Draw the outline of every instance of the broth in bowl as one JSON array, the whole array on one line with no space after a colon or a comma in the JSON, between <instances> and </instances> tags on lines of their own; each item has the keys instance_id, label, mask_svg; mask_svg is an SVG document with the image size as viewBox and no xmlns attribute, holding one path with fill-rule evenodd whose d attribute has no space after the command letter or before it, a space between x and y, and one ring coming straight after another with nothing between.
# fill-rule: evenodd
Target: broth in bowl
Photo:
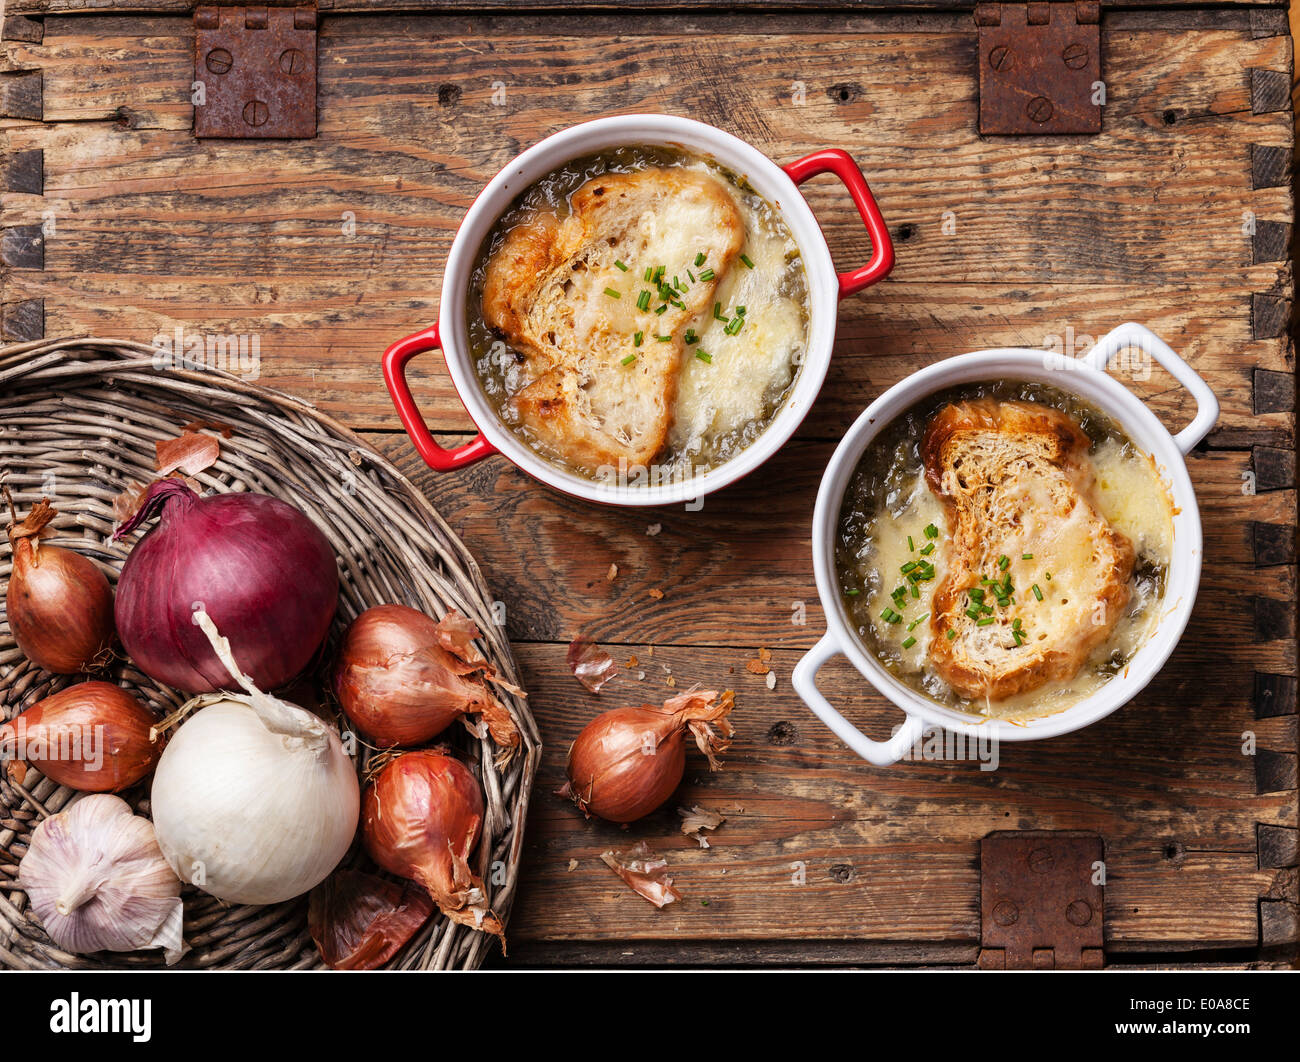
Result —
<instances>
[{"instance_id":1,"label":"broth in bowl","mask_svg":"<svg viewBox=\"0 0 1300 1062\"><path fill-rule=\"evenodd\" d=\"M1122 670L1155 630L1173 549L1173 503L1154 462L1098 409L1060 390L1037 382L960 385L930 396L887 425L862 454L842 502L835 544L836 567L845 613L864 646L901 682L945 706L978 717L1022 721L1063 711L1092 694Z\"/></svg>"},{"instance_id":2,"label":"broth in bowl","mask_svg":"<svg viewBox=\"0 0 1300 1062\"><path fill-rule=\"evenodd\" d=\"M788 399L807 349L809 320L808 282L799 248L776 207L759 195L740 177L703 156L661 147L625 147L573 160L528 187L497 222L479 251L467 296L468 341L479 385L504 424L537 453L584 478L637 485L687 479L727 462L760 436Z\"/></svg>"}]
</instances>

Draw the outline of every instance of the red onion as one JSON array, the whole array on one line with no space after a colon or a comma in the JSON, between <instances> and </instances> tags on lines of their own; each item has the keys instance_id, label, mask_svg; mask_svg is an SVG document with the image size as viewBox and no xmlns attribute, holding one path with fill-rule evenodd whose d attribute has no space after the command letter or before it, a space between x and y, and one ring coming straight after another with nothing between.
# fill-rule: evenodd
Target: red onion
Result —
<instances>
[{"instance_id":1,"label":"red onion","mask_svg":"<svg viewBox=\"0 0 1300 1062\"><path fill-rule=\"evenodd\" d=\"M192 613L200 604L229 640L234 656L259 689L272 690L290 681L308 665L325 638L337 604L338 576L334 555L324 535L302 512L282 501L256 493L235 493L200 497L179 480L168 478L152 484L137 514L116 532L118 538L160 513L159 523L134 546L119 577L115 616L123 647L136 664L153 679L192 694L233 687L231 676L213 652L204 633L192 623Z\"/></svg>"},{"instance_id":2,"label":"red onion","mask_svg":"<svg viewBox=\"0 0 1300 1062\"><path fill-rule=\"evenodd\" d=\"M473 622L453 609L439 622L408 606L389 604L368 608L348 628L340 645L334 679L335 692L346 714L364 735L383 746L416 745L438 736L458 717L474 733L478 732L465 717L474 713L485 722L494 741L506 755L520 744L520 734L507 708L488 687L484 679L496 677L493 668L472 642L480 634Z\"/></svg>"},{"instance_id":3,"label":"red onion","mask_svg":"<svg viewBox=\"0 0 1300 1062\"><path fill-rule=\"evenodd\" d=\"M690 732L714 771L720 768L719 756L729 745L733 730L728 716L733 706L733 692L691 690L668 700L661 706L647 705L614 709L594 717L570 747L567 765L568 782L559 793L572 799L584 813L622 824L639 820L662 806L680 784L685 770L686 734ZM714 724L722 734L714 733Z\"/></svg>"},{"instance_id":4,"label":"red onion","mask_svg":"<svg viewBox=\"0 0 1300 1062\"><path fill-rule=\"evenodd\" d=\"M477 780L461 762L436 750L420 750L399 755L381 767L364 794L362 807L363 841L368 854L381 868L422 885L443 913L453 921L503 937L503 926L489 910L481 879L472 872L468 861L480 838L484 809L482 790Z\"/></svg>"},{"instance_id":5,"label":"red onion","mask_svg":"<svg viewBox=\"0 0 1300 1062\"><path fill-rule=\"evenodd\" d=\"M156 766L164 744L162 737L154 732L156 718L150 710L120 687L104 681L90 681L76 684L37 702L11 721L0 726L0 756L24 760L57 783L88 792L117 792L139 781Z\"/></svg>"},{"instance_id":6,"label":"red onion","mask_svg":"<svg viewBox=\"0 0 1300 1062\"><path fill-rule=\"evenodd\" d=\"M25 520L18 522L8 490L4 489L12 517L7 532L13 555L13 567L6 591L6 611L11 632L22 654L39 667L54 674L68 674L89 670L102 657L107 659L114 635L112 591L105 575L91 560L73 551L41 543L40 534L57 513L44 499L35 505Z\"/></svg>"}]
</instances>

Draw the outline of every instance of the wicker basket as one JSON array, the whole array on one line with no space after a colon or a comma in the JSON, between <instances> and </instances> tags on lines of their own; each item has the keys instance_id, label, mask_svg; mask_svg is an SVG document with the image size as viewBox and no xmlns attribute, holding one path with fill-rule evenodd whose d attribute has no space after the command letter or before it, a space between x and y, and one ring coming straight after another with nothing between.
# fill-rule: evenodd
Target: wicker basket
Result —
<instances>
[{"instance_id":1,"label":"wicker basket","mask_svg":"<svg viewBox=\"0 0 1300 1062\"><path fill-rule=\"evenodd\" d=\"M132 543L112 543L114 497L132 481L147 482L154 476L155 440L175 436L191 420L220 421L234 429L214 467L197 477L206 490L252 490L282 498L306 512L329 537L340 563L340 601L331 642L351 618L374 603L402 602L439 617L452 606L476 621L483 634L480 645L503 678L518 682L509 646L476 563L431 505L390 463L354 434L302 402L214 370L155 369L152 347L121 341L74 339L20 344L0 349L0 469L21 510L47 495L59 512L52 541L93 558L114 582ZM29 769L21 783L0 774L0 964L16 968L138 968L162 965L161 951L72 956L53 945L28 910L16 873L32 828L78 795ZM186 887L184 938L190 947L180 967L274 969L319 967L322 961L307 931L305 898L266 907L231 906ZM458 750L482 780L488 810L477 856L493 910L505 921L515 893L527 806L541 749L536 726L522 698L505 697L523 737L520 750L504 769L493 766L494 746L455 727ZM389 966L407 969L476 968L493 947L490 937L436 916ZM40 672L20 654L5 623L0 626L0 707L9 719L36 701L78 680ZM186 698L154 683L125 660L115 662L110 676L163 714ZM120 795L147 813L148 780ZM12 565L8 554L0 565L0 608Z\"/></svg>"}]
</instances>

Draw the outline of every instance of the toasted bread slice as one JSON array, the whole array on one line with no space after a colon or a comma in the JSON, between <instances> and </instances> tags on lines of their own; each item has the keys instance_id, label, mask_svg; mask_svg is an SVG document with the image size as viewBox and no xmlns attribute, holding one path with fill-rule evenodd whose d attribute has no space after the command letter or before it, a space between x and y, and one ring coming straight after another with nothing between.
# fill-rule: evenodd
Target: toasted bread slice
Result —
<instances>
[{"instance_id":1,"label":"toasted bread slice","mask_svg":"<svg viewBox=\"0 0 1300 1062\"><path fill-rule=\"evenodd\" d=\"M550 210L541 210L512 229L485 271L483 308L486 324L502 333L523 360L524 385L511 401L521 421L548 448L571 465L594 474L603 467L647 466L663 448L671 425L687 325L711 311L718 282L733 266L745 239L744 217L723 182L699 171L654 166L633 173L604 175L586 182L570 196L571 213L561 219ZM659 315L652 311L662 304L656 285L644 282L645 270L663 266L665 280L681 279L675 303ZM655 294L649 309L637 305L642 290ZM705 267L693 266L698 254L705 254ZM688 285L688 269L697 275Z\"/></svg>"},{"instance_id":2,"label":"toasted bread slice","mask_svg":"<svg viewBox=\"0 0 1300 1062\"><path fill-rule=\"evenodd\" d=\"M945 509L949 534L943 540L946 574L933 593L930 658L935 671L960 694L973 700L995 701L1076 675L1092 651L1107 639L1129 601L1134 555L1130 541L1109 524L1096 508L1088 438L1067 414L1037 403L983 399L947 405L928 424L921 450L927 482ZM999 605L996 591L981 579L1004 581L1011 576L1010 605ZM970 595L984 593L985 612Z\"/></svg>"}]
</instances>

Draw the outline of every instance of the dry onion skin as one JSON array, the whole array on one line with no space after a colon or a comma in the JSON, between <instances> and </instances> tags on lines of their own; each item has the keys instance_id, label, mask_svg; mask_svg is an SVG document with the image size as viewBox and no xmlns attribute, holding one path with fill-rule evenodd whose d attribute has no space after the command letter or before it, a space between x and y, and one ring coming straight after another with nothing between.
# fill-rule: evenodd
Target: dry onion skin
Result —
<instances>
[{"instance_id":1,"label":"dry onion skin","mask_svg":"<svg viewBox=\"0 0 1300 1062\"><path fill-rule=\"evenodd\" d=\"M405 605L386 604L366 609L350 624L342 639L334 674L334 691L345 713L363 735L383 747L419 745L438 736L458 718L476 737L480 731L470 716L479 716L505 759L518 747L521 737L509 710L487 685L490 679L512 692L522 694L519 689L496 679L493 667L473 643L480 633L473 622L453 609L440 622Z\"/></svg>"},{"instance_id":2,"label":"dry onion skin","mask_svg":"<svg viewBox=\"0 0 1300 1062\"><path fill-rule=\"evenodd\" d=\"M434 905L428 893L412 881L395 882L356 869L340 868L310 893L308 912L308 929L326 964L336 970L367 970L382 967L415 935L433 913Z\"/></svg>"},{"instance_id":3,"label":"dry onion skin","mask_svg":"<svg viewBox=\"0 0 1300 1062\"><path fill-rule=\"evenodd\" d=\"M10 630L19 649L36 666L54 674L72 674L90 670L109 658L114 638L114 606L112 590L104 573L90 560L74 551L41 543L41 537L57 513L44 498L19 522L8 489L4 489L12 517L6 529L14 560L6 594L6 612Z\"/></svg>"},{"instance_id":4,"label":"dry onion skin","mask_svg":"<svg viewBox=\"0 0 1300 1062\"><path fill-rule=\"evenodd\" d=\"M713 771L721 768L720 756L727 750L734 732L729 717L734 704L734 691L691 690L670 699L661 706L647 705L614 709L593 718L570 747L567 765L568 782L561 791L585 813L619 824L634 822L659 809L680 785L685 770L686 736L690 732Z\"/></svg>"},{"instance_id":5,"label":"dry onion skin","mask_svg":"<svg viewBox=\"0 0 1300 1062\"><path fill-rule=\"evenodd\" d=\"M24 761L55 782L84 792L118 792L140 781L155 768L165 743L155 729L156 720L153 712L125 690L104 681L88 681L74 685L41 700L0 728L0 758Z\"/></svg>"}]
</instances>

